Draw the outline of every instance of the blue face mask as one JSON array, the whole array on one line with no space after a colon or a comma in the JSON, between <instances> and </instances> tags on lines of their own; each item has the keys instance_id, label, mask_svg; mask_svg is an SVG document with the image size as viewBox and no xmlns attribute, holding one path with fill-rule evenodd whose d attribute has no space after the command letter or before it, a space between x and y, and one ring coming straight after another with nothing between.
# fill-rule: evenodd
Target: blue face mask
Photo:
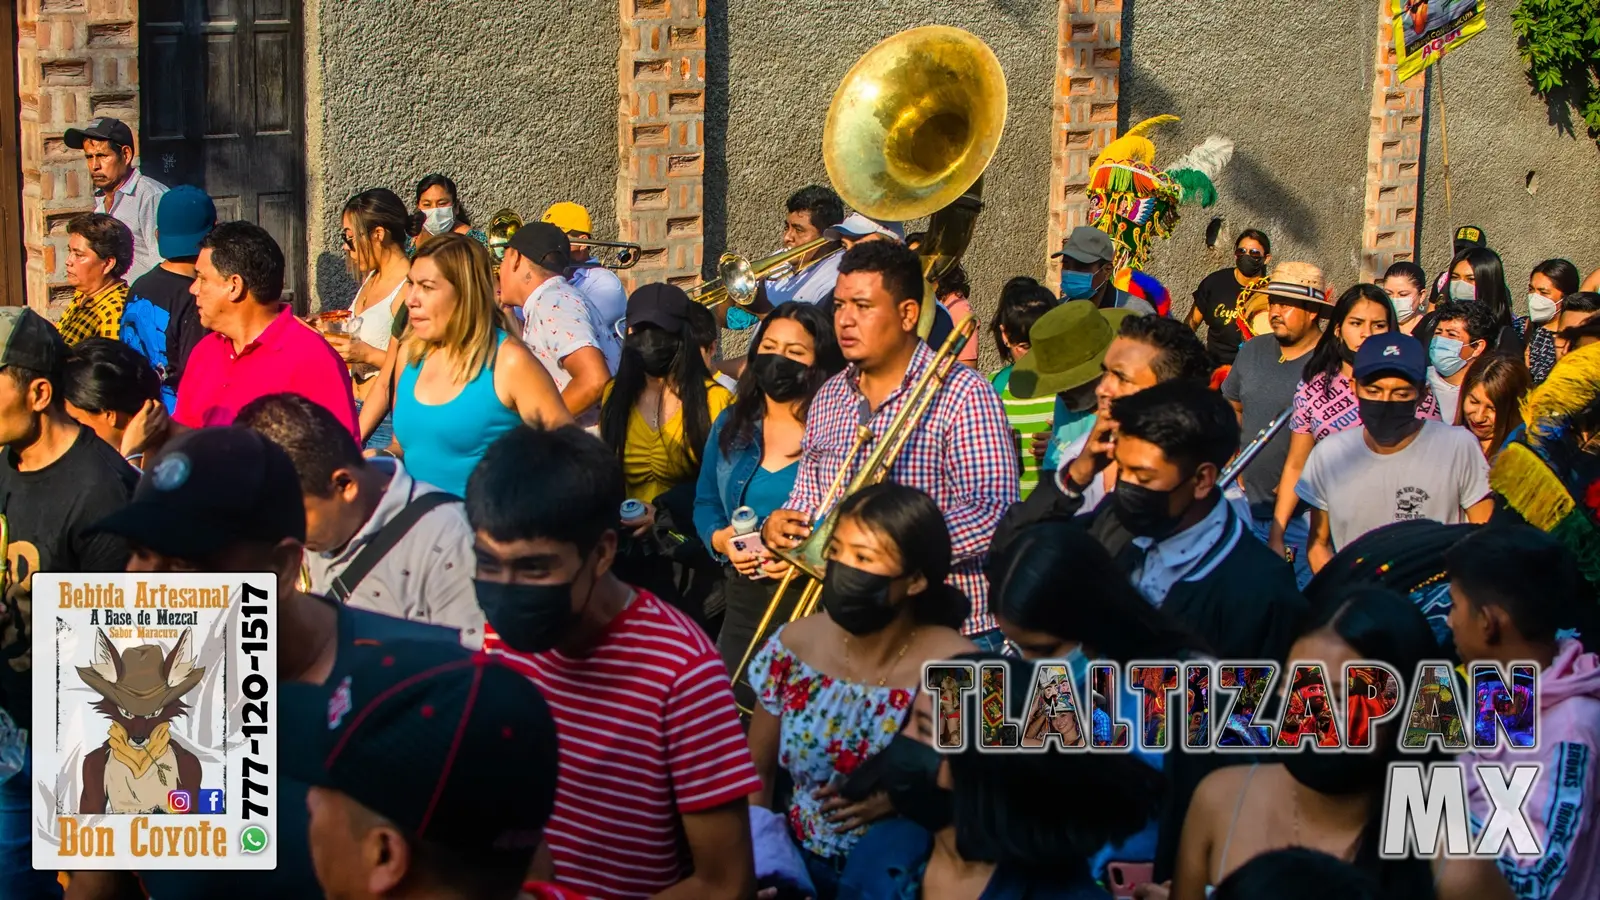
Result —
<instances>
[{"instance_id":1,"label":"blue face mask","mask_svg":"<svg viewBox=\"0 0 1600 900\"><path fill-rule=\"evenodd\" d=\"M1463 359L1460 354L1463 342L1438 336L1434 336L1431 341L1429 352L1430 362L1438 373L1447 378L1453 376L1468 364L1469 360Z\"/></svg>"},{"instance_id":2,"label":"blue face mask","mask_svg":"<svg viewBox=\"0 0 1600 900\"><path fill-rule=\"evenodd\" d=\"M1061 293L1064 298L1070 300L1085 299L1091 297L1095 292L1093 273L1072 271L1063 271L1061 282Z\"/></svg>"},{"instance_id":3,"label":"blue face mask","mask_svg":"<svg viewBox=\"0 0 1600 900\"><path fill-rule=\"evenodd\" d=\"M1462 302L1473 301L1476 296L1475 285L1464 281L1452 279L1449 284L1448 292L1451 299Z\"/></svg>"}]
</instances>

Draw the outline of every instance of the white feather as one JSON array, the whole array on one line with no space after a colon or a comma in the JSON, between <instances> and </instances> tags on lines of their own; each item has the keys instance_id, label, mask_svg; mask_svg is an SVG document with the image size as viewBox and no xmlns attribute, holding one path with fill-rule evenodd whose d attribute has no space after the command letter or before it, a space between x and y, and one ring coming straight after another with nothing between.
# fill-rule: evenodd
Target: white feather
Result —
<instances>
[{"instance_id":1,"label":"white feather","mask_svg":"<svg viewBox=\"0 0 1600 900\"><path fill-rule=\"evenodd\" d=\"M175 687L184 681L192 671L194 661L191 646L191 629L187 628L180 635L175 650L175 657L173 666L168 676L168 685Z\"/></svg>"},{"instance_id":2,"label":"white feather","mask_svg":"<svg viewBox=\"0 0 1600 900\"><path fill-rule=\"evenodd\" d=\"M1193 169L1201 172L1214 182L1219 173L1231 160L1235 146L1232 140L1224 137L1213 135L1175 162L1167 167L1168 172L1183 169Z\"/></svg>"},{"instance_id":3,"label":"white feather","mask_svg":"<svg viewBox=\"0 0 1600 900\"><path fill-rule=\"evenodd\" d=\"M116 652L105 632L97 629L96 633L95 660L91 668L109 683L117 683L117 671L115 661Z\"/></svg>"}]
</instances>

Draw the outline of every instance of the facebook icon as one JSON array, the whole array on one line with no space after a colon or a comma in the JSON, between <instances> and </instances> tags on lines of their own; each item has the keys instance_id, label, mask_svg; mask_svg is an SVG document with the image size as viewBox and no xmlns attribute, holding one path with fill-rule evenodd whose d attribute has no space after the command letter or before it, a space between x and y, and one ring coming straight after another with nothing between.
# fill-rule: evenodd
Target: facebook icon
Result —
<instances>
[{"instance_id":1,"label":"facebook icon","mask_svg":"<svg viewBox=\"0 0 1600 900\"><path fill-rule=\"evenodd\" d=\"M202 788L199 792L198 799L199 799L197 812L205 814L225 814L224 790L220 789L210 789Z\"/></svg>"}]
</instances>

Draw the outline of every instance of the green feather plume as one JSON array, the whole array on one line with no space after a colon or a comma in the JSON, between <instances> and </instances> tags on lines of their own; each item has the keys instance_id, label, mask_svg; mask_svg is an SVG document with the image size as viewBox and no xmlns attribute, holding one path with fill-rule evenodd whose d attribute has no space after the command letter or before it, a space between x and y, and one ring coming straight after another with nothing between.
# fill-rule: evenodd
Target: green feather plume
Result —
<instances>
[{"instance_id":1,"label":"green feather plume","mask_svg":"<svg viewBox=\"0 0 1600 900\"><path fill-rule=\"evenodd\" d=\"M1217 201L1217 191L1212 181L1205 173L1195 169L1181 169L1177 170L1169 170L1168 174L1181 190L1181 202L1187 205L1198 204L1203 207L1211 207Z\"/></svg>"}]
</instances>

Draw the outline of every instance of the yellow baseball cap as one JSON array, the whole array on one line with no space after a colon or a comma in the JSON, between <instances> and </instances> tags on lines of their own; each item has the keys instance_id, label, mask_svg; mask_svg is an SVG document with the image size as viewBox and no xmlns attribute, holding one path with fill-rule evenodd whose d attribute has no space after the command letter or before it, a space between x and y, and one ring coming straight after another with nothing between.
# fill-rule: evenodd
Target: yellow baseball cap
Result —
<instances>
[{"instance_id":1,"label":"yellow baseball cap","mask_svg":"<svg viewBox=\"0 0 1600 900\"><path fill-rule=\"evenodd\" d=\"M592 223L590 215L586 208L576 203L563 201L551 205L543 214L542 221L556 226L565 232L574 233L592 234Z\"/></svg>"}]
</instances>

